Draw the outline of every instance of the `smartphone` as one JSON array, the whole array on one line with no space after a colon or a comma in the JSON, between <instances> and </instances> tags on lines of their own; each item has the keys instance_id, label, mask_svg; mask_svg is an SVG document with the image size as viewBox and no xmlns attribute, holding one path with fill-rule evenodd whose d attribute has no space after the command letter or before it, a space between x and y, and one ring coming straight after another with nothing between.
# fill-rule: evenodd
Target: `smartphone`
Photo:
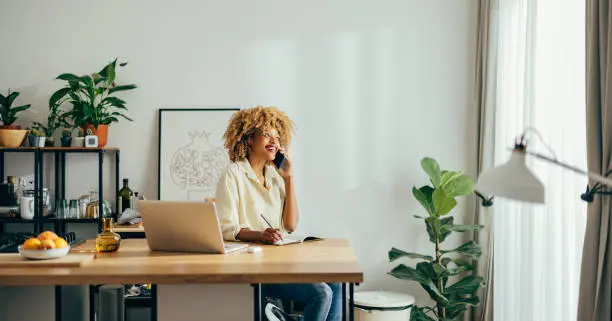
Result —
<instances>
[{"instance_id":1,"label":"smartphone","mask_svg":"<svg viewBox=\"0 0 612 321\"><path fill-rule=\"evenodd\" d=\"M273 161L274 165L279 169L281 169L282 165L283 165L285 160L285 156L279 151L277 151L275 157L275 158Z\"/></svg>"}]
</instances>

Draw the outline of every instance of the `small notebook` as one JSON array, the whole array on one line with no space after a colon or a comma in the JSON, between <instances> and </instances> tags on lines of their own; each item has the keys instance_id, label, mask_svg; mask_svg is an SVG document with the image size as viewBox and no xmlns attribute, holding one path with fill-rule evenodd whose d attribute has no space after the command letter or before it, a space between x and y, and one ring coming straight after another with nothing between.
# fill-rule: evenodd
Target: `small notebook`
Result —
<instances>
[{"instance_id":1,"label":"small notebook","mask_svg":"<svg viewBox=\"0 0 612 321\"><path fill-rule=\"evenodd\" d=\"M293 235L283 234L283 240L273 243L275 245L285 245L297 243L301 243L309 241L323 240L319 237L310 236L298 235Z\"/></svg>"}]
</instances>

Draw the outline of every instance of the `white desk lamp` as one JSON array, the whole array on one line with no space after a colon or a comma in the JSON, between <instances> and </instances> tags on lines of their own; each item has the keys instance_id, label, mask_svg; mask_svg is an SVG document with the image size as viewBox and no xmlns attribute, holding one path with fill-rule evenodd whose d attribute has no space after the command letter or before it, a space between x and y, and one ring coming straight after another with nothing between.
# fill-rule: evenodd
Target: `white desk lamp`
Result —
<instances>
[{"instance_id":1,"label":"white desk lamp","mask_svg":"<svg viewBox=\"0 0 612 321\"><path fill-rule=\"evenodd\" d=\"M608 186L612 186L612 180L595 173L589 172L561 162L553 158L536 153L527 151L527 147L524 141L525 134L520 136L520 141L516 142L509 161L502 165L483 171L479 177L475 188L482 193L526 202L537 203L545 203L545 196L544 187L542 183L526 165L525 160L526 155L531 155L543 160L584 175L599 182Z\"/></svg>"}]
</instances>

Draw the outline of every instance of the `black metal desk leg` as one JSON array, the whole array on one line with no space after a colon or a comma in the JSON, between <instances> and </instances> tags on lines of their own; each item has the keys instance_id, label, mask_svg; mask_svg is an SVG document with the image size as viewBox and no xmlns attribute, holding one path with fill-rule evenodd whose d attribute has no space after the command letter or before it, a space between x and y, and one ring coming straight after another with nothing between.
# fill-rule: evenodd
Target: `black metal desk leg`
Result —
<instances>
[{"instance_id":1,"label":"black metal desk leg","mask_svg":"<svg viewBox=\"0 0 612 321\"><path fill-rule=\"evenodd\" d=\"M354 285L355 284L351 283L349 285L349 319L350 321L354 321Z\"/></svg>"},{"instance_id":2,"label":"black metal desk leg","mask_svg":"<svg viewBox=\"0 0 612 321\"><path fill-rule=\"evenodd\" d=\"M62 295L61 286L57 285L55 287L55 320L58 321L62 321Z\"/></svg>"},{"instance_id":3,"label":"black metal desk leg","mask_svg":"<svg viewBox=\"0 0 612 321\"><path fill-rule=\"evenodd\" d=\"M95 321L96 319L96 313L95 306L96 308L95 299L95 294L96 286L94 285L90 285L89 288L89 315L90 321Z\"/></svg>"},{"instance_id":4,"label":"black metal desk leg","mask_svg":"<svg viewBox=\"0 0 612 321\"><path fill-rule=\"evenodd\" d=\"M346 287L346 283L342 283L342 319L346 321L347 319L347 307L348 301L347 303Z\"/></svg>"},{"instance_id":5,"label":"black metal desk leg","mask_svg":"<svg viewBox=\"0 0 612 321\"><path fill-rule=\"evenodd\" d=\"M254 292L254 320L257 321L263 321L262 308L262 301L261 284L253 284Z\"/></svg>"}]
</instances>

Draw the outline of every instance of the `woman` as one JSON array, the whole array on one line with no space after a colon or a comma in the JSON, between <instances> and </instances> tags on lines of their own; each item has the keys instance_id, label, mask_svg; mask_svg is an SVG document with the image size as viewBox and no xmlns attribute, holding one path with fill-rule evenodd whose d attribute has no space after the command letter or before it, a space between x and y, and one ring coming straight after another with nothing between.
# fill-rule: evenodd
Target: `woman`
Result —
<instances>
[{"instance_id":1,"label":"woman","mask_svg":"<svg viewBox=\"0 0 612 321\"><path fill-rule=\"evenodd\" d=\"M298 212L292 173L292 164L285 150L289 145L294 124L285 114L274 107L258 106L236 112L232 117L224 135L225 147L228 151L231 163L221 175L217 187L215 201L224 239L231 241L261 242L270 244L282 239L283 233L294 232L298 223ZM262 287L263 295L305 303L304 321L318 320L341 320L342 300L341 286L337 284L316 283L314 284L267 284ZM283 153L286 159L279 170L272 163L277 152Z\"/></svg>"}]
</instances>

